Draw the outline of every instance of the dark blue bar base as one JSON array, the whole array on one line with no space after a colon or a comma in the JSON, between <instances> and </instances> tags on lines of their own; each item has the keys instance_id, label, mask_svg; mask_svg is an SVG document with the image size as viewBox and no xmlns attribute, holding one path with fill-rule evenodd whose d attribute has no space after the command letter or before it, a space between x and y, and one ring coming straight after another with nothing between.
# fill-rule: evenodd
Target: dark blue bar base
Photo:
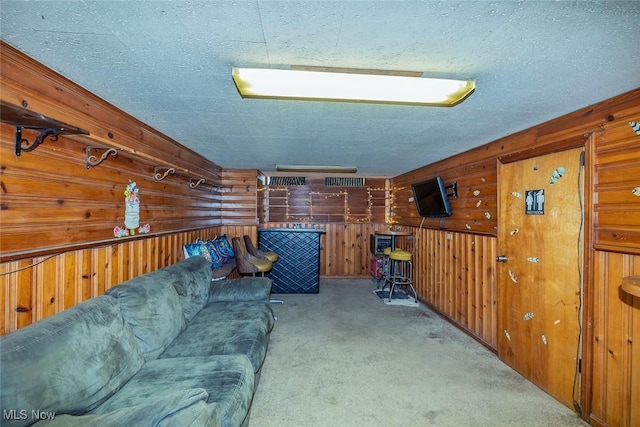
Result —
<instances>
[{"instance_id":1,"label":"dark blue bar base","mask_svg":"<svg viewBox=\"0 0 640 427\"><path fill-rule=\"evenodd\" d=\"M274 263L271 271L264 275L272 280L272 293L306 293L311 294L319 292L320 252L320 235L326 232L320 229L293 229L272 228L258 230L258 243L259 249L272 251L278 253L278 260Z\"/></svg>"}]
</instances>

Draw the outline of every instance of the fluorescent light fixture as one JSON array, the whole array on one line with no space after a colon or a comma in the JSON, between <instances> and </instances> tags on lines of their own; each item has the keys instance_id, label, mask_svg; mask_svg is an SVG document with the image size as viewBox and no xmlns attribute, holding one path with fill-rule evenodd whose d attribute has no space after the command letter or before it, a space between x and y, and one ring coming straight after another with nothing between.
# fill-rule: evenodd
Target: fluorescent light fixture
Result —
<instances>
[{"instance_id":1,"label":"fluorescent light fixture","mask_svg":"<svg viewBox=\"0 0 640 427\"><path fill-rule=\"evenodd\" d=\"M361 72L356 73L344 72L311 71L303 69L273 69L239 68L233 67L232 74L234 81L242 97L311 100L326 100L360 102L404 104L431 106L453 106L461 102L475 90L475 81L440 79L411 76Z\"/></svg>"},{"instance_id":2,"label":"fluorescent light fixture","mask_svg":"<svg viewBox=\"0 0 640 427\"><path fill-rule=\"evenodd\" d=\"M276 171L281 172L311 172L334 173L357 173L357 167L349 166L338 166L316 165L276 165Z\"/></svg>"}]
</instances>

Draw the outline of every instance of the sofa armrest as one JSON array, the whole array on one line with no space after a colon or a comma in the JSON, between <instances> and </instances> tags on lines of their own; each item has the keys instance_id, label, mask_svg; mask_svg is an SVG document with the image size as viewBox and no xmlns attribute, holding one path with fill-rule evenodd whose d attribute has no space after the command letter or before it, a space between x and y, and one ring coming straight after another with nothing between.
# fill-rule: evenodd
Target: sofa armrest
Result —
<instances>
[{"instance_id":1,"label":"sofa armrest","mask_svg":"<svg viewBox=\"0 0 640 427\"><path fill-rule=\"evenodd\" d=\"M272 281L268 278L262 277L246 277L237 279L229 279L211 282L208 302L222 302L245 301L268 300L271 292Z\"/></svg>"}]
</instances>

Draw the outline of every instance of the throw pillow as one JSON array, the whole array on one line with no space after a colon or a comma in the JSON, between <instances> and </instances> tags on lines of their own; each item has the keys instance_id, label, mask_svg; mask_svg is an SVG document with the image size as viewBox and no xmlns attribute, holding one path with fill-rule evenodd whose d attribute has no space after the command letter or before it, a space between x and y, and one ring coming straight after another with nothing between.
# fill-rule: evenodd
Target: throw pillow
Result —
<instances>
[{"instance_id":1,"label":"throw pillow","mask_svg":"<svg viewBox=\"0 0 640 427\"><path fill-rule=\"evenodd\" d=\"M221 268L223 263L225 262L221 256L213 246L211 242L211 240L207 240L204 244L211 258L211 265L212 269Z\"/></svg>"},{"instance_id":2,"label":"throw pillow","mask_svg":"<svg viewBox=\"0 0 640 427\"><path fill-rule=\"evenodd\" d=\"M211 255L206 244L202 240L198 238L195 243L195 244L199 245L199 249L200 255L204 257L209 263L213 268L213 260Z\"/></svg>"},{"instance_id":3,"label":"throw pillow","mask_svg":"<svg viewBox=\"0 0 640 427\"><path fill-rule=\"evenodd\" d=\"M222 235L224 236L219 236L218 239L219 239L221 244L225 247L227 252L230 257L234 257L235 255L233 248L228 239L226 234Z\"/></svg>"},{"instance_id":4,"label":"throw pillow","mask_svg":"<svg viewBox=\"0 0 640 427\"><path fill-rule=\"evenodd\" d=\"M198 243L191 243L189 244L185 244L184 247L185 256L187 257L202 255L201 252L201 245Z\"/></svg>"},{"instance_id":5,"label":"throw pillow","mask_svg":"<svg viewBox=\"0 0 640 427\"><path fill-rule=\"evenodd\" d=\"M229 262L231 258L225 246L221 242L218 238L208 241L209 246L212 250L217 253L222 263L225 264Z\"/></svg>"}]
</instances>

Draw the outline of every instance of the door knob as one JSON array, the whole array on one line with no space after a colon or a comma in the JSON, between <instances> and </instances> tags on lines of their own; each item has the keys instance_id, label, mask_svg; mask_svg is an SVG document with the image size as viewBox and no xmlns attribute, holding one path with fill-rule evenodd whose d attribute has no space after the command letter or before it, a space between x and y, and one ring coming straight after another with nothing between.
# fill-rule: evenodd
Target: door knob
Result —
<instances>
[{"instance_id":1,"label":"door knob","mask_svg":"<svg viewBox=\"0 0 640 427\"><path fill-rule=\"evenodd\" d=\"M502 263L506 262L508 258L507 257L506 255L500 255L496 257L496 261L498 262L502 262Z\"/></svg>"}]
</instances>

